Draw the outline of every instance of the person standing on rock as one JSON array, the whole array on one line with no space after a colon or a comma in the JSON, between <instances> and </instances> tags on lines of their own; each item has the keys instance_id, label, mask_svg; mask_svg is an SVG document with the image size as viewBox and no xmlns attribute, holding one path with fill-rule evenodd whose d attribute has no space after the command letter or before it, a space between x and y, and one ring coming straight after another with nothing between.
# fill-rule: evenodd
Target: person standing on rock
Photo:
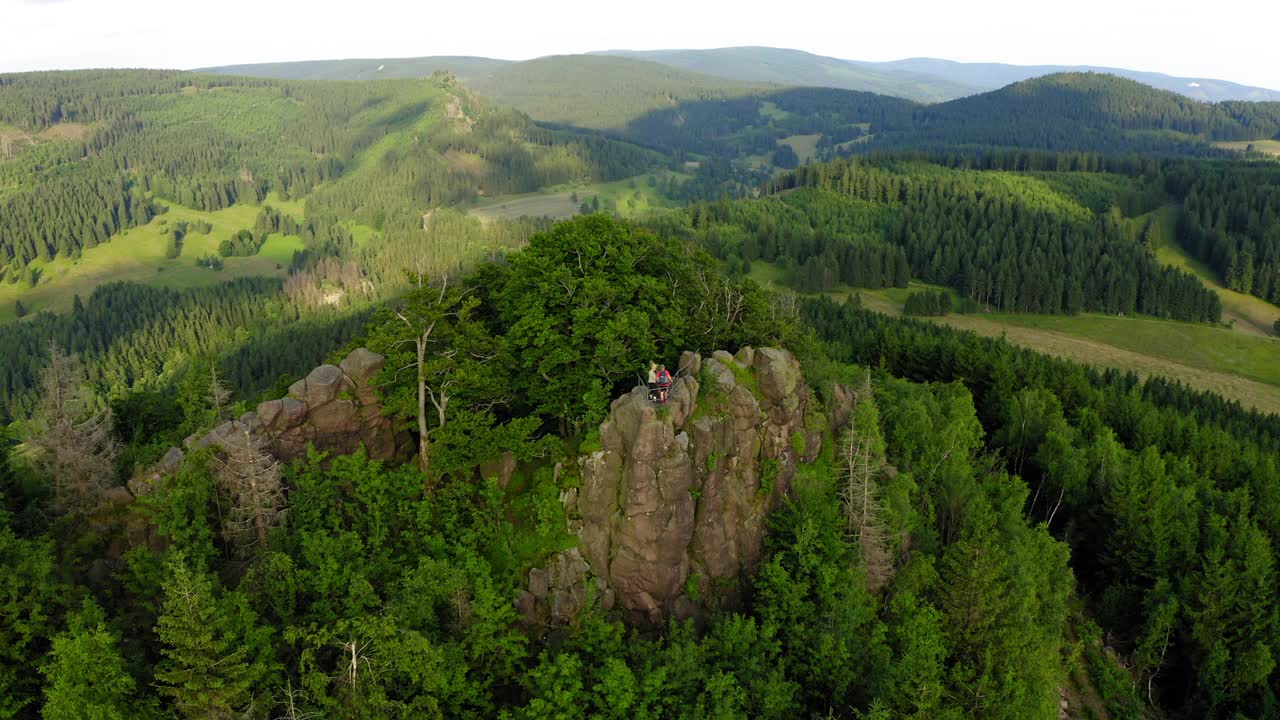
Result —
<instances>
[{"instance_id":1,"label":"person standing on rock","mask_svg":"<svg viewBox=\"0 0 1280 720\"><path fill-rule=\"evenodd\" d=\"M669 371L665 367L665 365L659 365L656 373L656 377L659 399L660 404L666 404L669 389L672 383L672 377Z\"/></svg>"},{"instance_id":2,"label":"person standing on rock","mask_svg":"<svg viewBox=\"0 0 1280 720\"><path fill-rule=\"evenodd\" d=\"M651 362L647 375L647 385L649 392L649 397L651 401L657 402L659 398L658 381L658 367L657 363Z\"/></svg>"}]
</instances>

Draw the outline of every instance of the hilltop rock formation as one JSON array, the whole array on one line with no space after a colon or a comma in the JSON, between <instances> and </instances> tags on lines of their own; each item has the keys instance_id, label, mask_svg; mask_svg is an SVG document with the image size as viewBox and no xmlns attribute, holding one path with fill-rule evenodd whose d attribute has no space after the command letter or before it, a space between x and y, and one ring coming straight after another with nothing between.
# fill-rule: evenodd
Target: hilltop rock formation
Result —
<instances>
[{"instance_id":1,"label":"hilltop rock formation","mask_svg":"<svg viewBox=\"0 0 1280 720\"><path fill-rule=\"evenodd\" d=\"M681 359L682 374L673 383L666 406L653 403L642 386L616 400L600 430L601 449L580 458L581 488L566 505L581 546L580 557L552 557L548 571L534 570L528 591L520 596L527 616L568 621L591 583L606 609L616 605L633 621L657 624L670 616L689 618L708 608L733 604L737 599L737 578L753 571L761 558L768 517L786 495L798 463L812 461L820 452L825 421L793 355L785 350L745 348L735 356L722 351L705 358L687 352Z\"/></svg>"},{"instance_id":2,"label":"hilltop rock formation","mask_svg":"<svg viewBox=\"0 0 1280 720\"><path fill-rule=\"evenodd\" d=\"M220 444L245 428L264 437L276 458L286 462L305 456L309 444L320 450L350 455L363 445L371 459L386 461L405 459L412 451L412 441L407 431L397 431L393 421L384 414L372 381L382 368L386 358L365 348L357 348L337 365L321 365L291 386L286 397L258 404L257 409L216 427L206 434L189 436L183 443L189 452ZM181 467L185 454L181 449L173 448L148 473L129 482L134 495L144 494L151 482L175 472Z\"/></svg>"}]
</instances>

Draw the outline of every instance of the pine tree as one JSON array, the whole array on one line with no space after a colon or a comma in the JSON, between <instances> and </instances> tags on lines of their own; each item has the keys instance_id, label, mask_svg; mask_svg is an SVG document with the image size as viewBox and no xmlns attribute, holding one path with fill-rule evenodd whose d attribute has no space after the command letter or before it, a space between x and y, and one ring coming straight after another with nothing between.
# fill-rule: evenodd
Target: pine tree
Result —
<instances>
[{"instance_id":1,"label":"pine tree","mask_svg":"<svg viewBox=\"0 0 1280 720\"><path fill-rule=\"evenodd\" d=\"M20 319L26 316L27 312L25 307L20 300L15 302L15 317Z\"/></svg>"},{"instance_id":2,"label":"pine tree","mask_svg":"<svg viewBox=\"0 0 1280 720\"><path fill-rule=\"evenodd\" d=\"M51 341L49 345L50 360L43 377L43 397L27 442L36 452L36 461L52 483L55 505L64 512L87 512L95 507L103 491L111 485L114 475L113 463L116 453L116 444L113 435L113 418L110 408L93 411L82 397L83 369L75 356L66 355Z\"/></svg>"},{"instance_id":3,"label":"pine tree","mask_svg":"<svg viewBox=\"0 0 1280 720\"><path fill-rule=\"evenodd\" d=\"M40 669L47 682L44 692L46 699L41 715L47 720L126 720L134 716L130 700L135 696L136 682L127 672L119 648L119 638L108 630L100 609L87 602L86 607L79 616L73 617L70 630L54 638L48 660Z\"/></svg>"},{"instance_id":4,"label":"pine tree","mask_svg":"<svg viewBox=\"0 0 1280 720\"><path fill-rule=\"evenodd\" d=\"M162 694L172 699L177 710L183 717L210 720L237 717L252 702L252 675L245 648L238 646L225 630L213 593L212 583L204 573L192 570L181 553L175 553L167 563L163 605L156 631L162 644L163 659L157 664L155 676Z\"/></svg>"}]
</instances>

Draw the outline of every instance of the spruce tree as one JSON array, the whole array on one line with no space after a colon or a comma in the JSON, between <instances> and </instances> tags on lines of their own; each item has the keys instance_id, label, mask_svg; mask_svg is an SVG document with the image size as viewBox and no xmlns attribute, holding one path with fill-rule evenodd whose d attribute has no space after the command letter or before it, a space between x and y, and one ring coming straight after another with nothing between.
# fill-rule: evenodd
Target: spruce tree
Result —
<instances>
[{"instance_id":1,"label":"spruce tree","mask_svg":"<svg viewBox=\"0 0 1280 720\"><path fill-rule=\"evenodd\" d=\"M131 703L136 691L136 682L127 672L119 648L119 638L108 629L101 610L87 601L85 609L72 619L69 630L54 638L48 660L40 669L47 682L44 692L46 701L41 714L45 720L127 720L135 716Z\"/></svg>"},{"instance_id":2,"label":"spruce tree","mask_svg":"<svg viewBox=\"0 0 1280 720\"><path fill-rule=\"evenodd\" d=\"M166 564L167 577L163 585L164 600L156 631L162 644L163 659L156 666L156 678L161 694L172 699L176 709L183 717L214 720L239 716L252 701L252 672L247 660L247 651L228 636L213 593L212 583L205 573L189 568L182 553L174 553Z\"/></svg>"}]
</instances>

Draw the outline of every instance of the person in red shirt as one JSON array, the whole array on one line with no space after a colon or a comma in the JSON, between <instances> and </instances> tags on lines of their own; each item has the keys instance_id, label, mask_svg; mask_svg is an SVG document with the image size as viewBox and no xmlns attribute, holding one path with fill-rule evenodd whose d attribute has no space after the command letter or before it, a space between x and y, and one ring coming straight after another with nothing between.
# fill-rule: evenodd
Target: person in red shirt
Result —
<instances>
[{"instance_id":1,"label":"person in red shirt","mask_svg":"<svg viewBox=\"0 0 1280 720\"><path fill-rule=\"evenodd\" d=\"M660 365L656 373L656 379L658 391L659 401L662 405L666 403L669 389L672 383L672 377L670 373L664 365Z\"/></svg>"}]
</instances>

